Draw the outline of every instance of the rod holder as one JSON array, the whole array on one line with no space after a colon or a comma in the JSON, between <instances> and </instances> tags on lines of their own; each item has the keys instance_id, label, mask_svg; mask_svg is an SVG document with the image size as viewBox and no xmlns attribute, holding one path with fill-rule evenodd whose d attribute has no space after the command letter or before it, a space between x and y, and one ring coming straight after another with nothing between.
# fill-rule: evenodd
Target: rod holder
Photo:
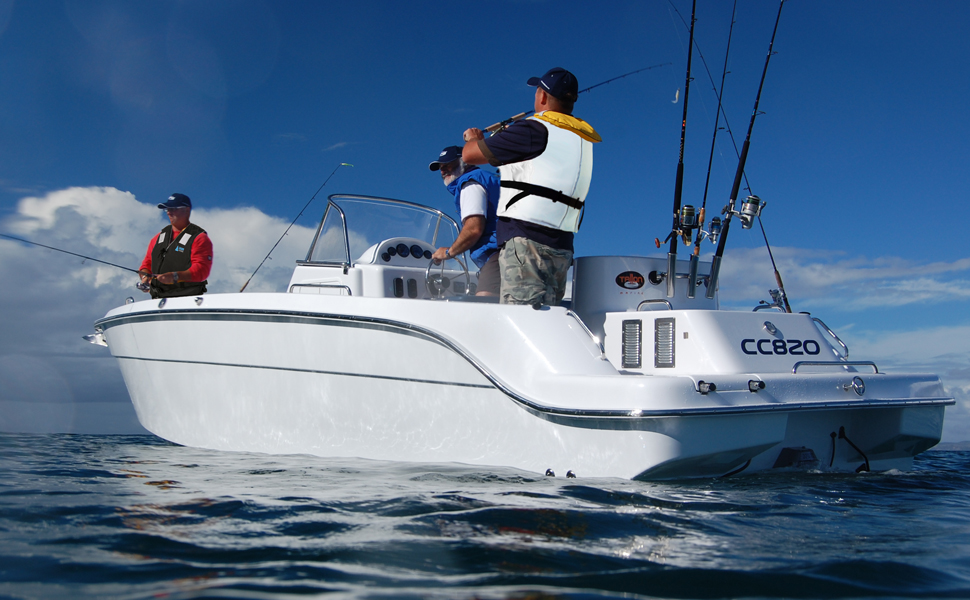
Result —
<instances>
[{"instance_id":1,"label":"rod holder","mask_svg":"<svg viewBox=\"0 0 970 600\"><path fill-rule=\"evenodd\" d=\"M709 279L707 283L706 297L713 300L716 290L721 260L720 256L715 255L712 259L711 271Z\"/></svg>"},{"instance_id":2,"label":"rod holder","mask_svg":"<svg viewBox=\"0 0 970 600\"><path fill-rule=\"evenodd\" d=\"M667 285L666 294L668 298L673 298L675 294L676 266L676 254L668 252L668 256L666 281Z\"/></svg>"},{"instance_id":3,"label":"rod holder","mask_svg":"<svg viewBox=\"0 0 970 600\"><path fill-rule=\"evenodd\" d=\"M687 297L691 299L695 298L696 293L697 275L699 260L698 256L692 254L690 257L688 279L688 286Z\"/></svg>"}]
</instances>

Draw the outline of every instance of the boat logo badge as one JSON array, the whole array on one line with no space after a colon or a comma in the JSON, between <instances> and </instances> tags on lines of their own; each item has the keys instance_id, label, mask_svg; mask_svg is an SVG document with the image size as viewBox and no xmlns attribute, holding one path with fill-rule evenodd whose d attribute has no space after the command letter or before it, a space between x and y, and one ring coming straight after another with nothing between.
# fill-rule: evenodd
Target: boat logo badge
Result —
<instances>
[{"instance_id":1,"label":"boat logo badge","mask_svg":"<svg viewBox=\"0 0 970 600\"><path fill-rule=\"evenodd\" d=\"M626 289L639 289L644 286L645 280L644 276L637 272L633 271L628 271L618 274L615 280L617 285Z\"/></svg>"}]
</instances>

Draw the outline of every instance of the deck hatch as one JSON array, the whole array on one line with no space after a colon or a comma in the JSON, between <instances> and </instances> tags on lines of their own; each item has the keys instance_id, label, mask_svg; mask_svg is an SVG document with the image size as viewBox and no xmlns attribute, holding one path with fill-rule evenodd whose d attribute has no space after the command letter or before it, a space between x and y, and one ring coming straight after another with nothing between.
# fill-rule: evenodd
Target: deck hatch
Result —
<instances>
[{"instance_id":1,"label":"deck hatch","mask_svg":"<svg viewBox=\"0 0 970 600\"><path fill-rule=\"evenodd\" d=\"M635 320L623 320L622 325L622 368L641 368L642 364L642 322L639 318Z\"/></svg>"},{"instance_id":2,"label":"deck hatch","mask_svg":"<svg viewBox=\"0 0 970 600\"><path fill-rule=\"evenodd\" d=\"M654 353L655 360L654 365L655 368L671 368L675 367L675 318L659 318L655 320Z\"/></svg>"}]
</instances>

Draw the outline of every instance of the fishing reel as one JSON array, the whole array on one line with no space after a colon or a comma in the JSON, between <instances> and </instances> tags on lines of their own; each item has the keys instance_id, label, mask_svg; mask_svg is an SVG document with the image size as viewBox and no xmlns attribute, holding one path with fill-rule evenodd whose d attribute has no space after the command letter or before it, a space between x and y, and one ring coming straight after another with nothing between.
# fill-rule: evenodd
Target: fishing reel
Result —
<instances>
[{"instance_id":1,"label":"fishing reel","mask_svg":"<svg viewBox=\"0 0 970 600\"><path fill-rule=\"evenodd\" d=\"M720 217L713 217L710 222L708 231L704 234L709 238L712 243L716 243L719 236L721 232L722 226L722 222Z\"/></svg>"},{"instance_id":2,"label":"fishing reel","mask_svg":"<svg viewBox=\"0 0 970 600\"><path fill-rule=\"evenodd\" d=\"M722 227L722 222L720 217L713 217L709 224L708 230L700 229L698 233L698 240L709 239L712 243L716 243L719 235L720 235Z\"/></svg>"},{"instance_id":3,"label":"fishing reel","mask_svg":"<svg viewBox=\"0 0 970 600\"><path fill-rule=\"evenodd\" d=\"M676 217L676 227L668 235L663 243L665 243L675 236L680 236L685 246L690 244L693 231L699 228L698 216L695 207L691 205L683 205ZM655 238L655 244L658 249L661 245L660 238Z\"/></svg>"},{"instance_id":4,"label":"fishing reel","mask_svg":"<svg viewBox=\"0 0 970 600\"><path fill-rule=\"evenodd\" d=\"M750 229L753 225L754 219L759 217L766 203L757 196L752 195L747 197L743 203L740 211L732 210L729 205L721 212L736 216L741 220L742 229Z\"/></svg>"},{"instance_id":5,"label":"fishing reel","mask_svg":"<svg viewBox=\"0 0 970 600\"><path fill-rule=\"evenodd\" d=\"M694 206L690 205L683 205L677 219L679 227L678 232L686 246L690 244L693 231L698 228L698 217Z\"/></svg>"},{"instance_id":6,"label":"fishing reel","mask_svg":"<svg viewBox=\"0 0 970 600\"><path fill-rule=\"evenodd\" d=\"M756 311L770 309L777 309L782 312L786 312L787 298L785 291L781 288L774 289L770 289L769 292L772 302L770 303L764 300L760 301L758 306L754 308L755 313Z\"/></svg>"}]
</instances>

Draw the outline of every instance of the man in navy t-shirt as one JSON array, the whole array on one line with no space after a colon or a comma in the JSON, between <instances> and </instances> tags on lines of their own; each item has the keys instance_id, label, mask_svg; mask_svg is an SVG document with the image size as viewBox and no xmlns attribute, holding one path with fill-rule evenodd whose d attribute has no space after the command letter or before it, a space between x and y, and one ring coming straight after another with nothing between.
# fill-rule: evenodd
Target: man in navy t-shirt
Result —
<instances>
[{"instance_id":1,"label":"man in navy t-shirt","mask_svg":"<svg viewBox=\"0 0 970 600\"><path fill-rule=\"evenodd\" d=\"M501 301L505 303L558 305L564 296L567 272L572 260L574 232L578 231L592 170L592 144L602 140L589 124L571 115L578 93L578 82L573 74L561 68L553 68L541 77L530 78L527 83L536 87L533 117L512 123L505 129L486 139L481 130L474 128L464 131L465 145L462 152L463 161L470 164L489 164L499 167L502 191L498 210L497 239L501 280Z\"/></svg>"}]
</instances>

